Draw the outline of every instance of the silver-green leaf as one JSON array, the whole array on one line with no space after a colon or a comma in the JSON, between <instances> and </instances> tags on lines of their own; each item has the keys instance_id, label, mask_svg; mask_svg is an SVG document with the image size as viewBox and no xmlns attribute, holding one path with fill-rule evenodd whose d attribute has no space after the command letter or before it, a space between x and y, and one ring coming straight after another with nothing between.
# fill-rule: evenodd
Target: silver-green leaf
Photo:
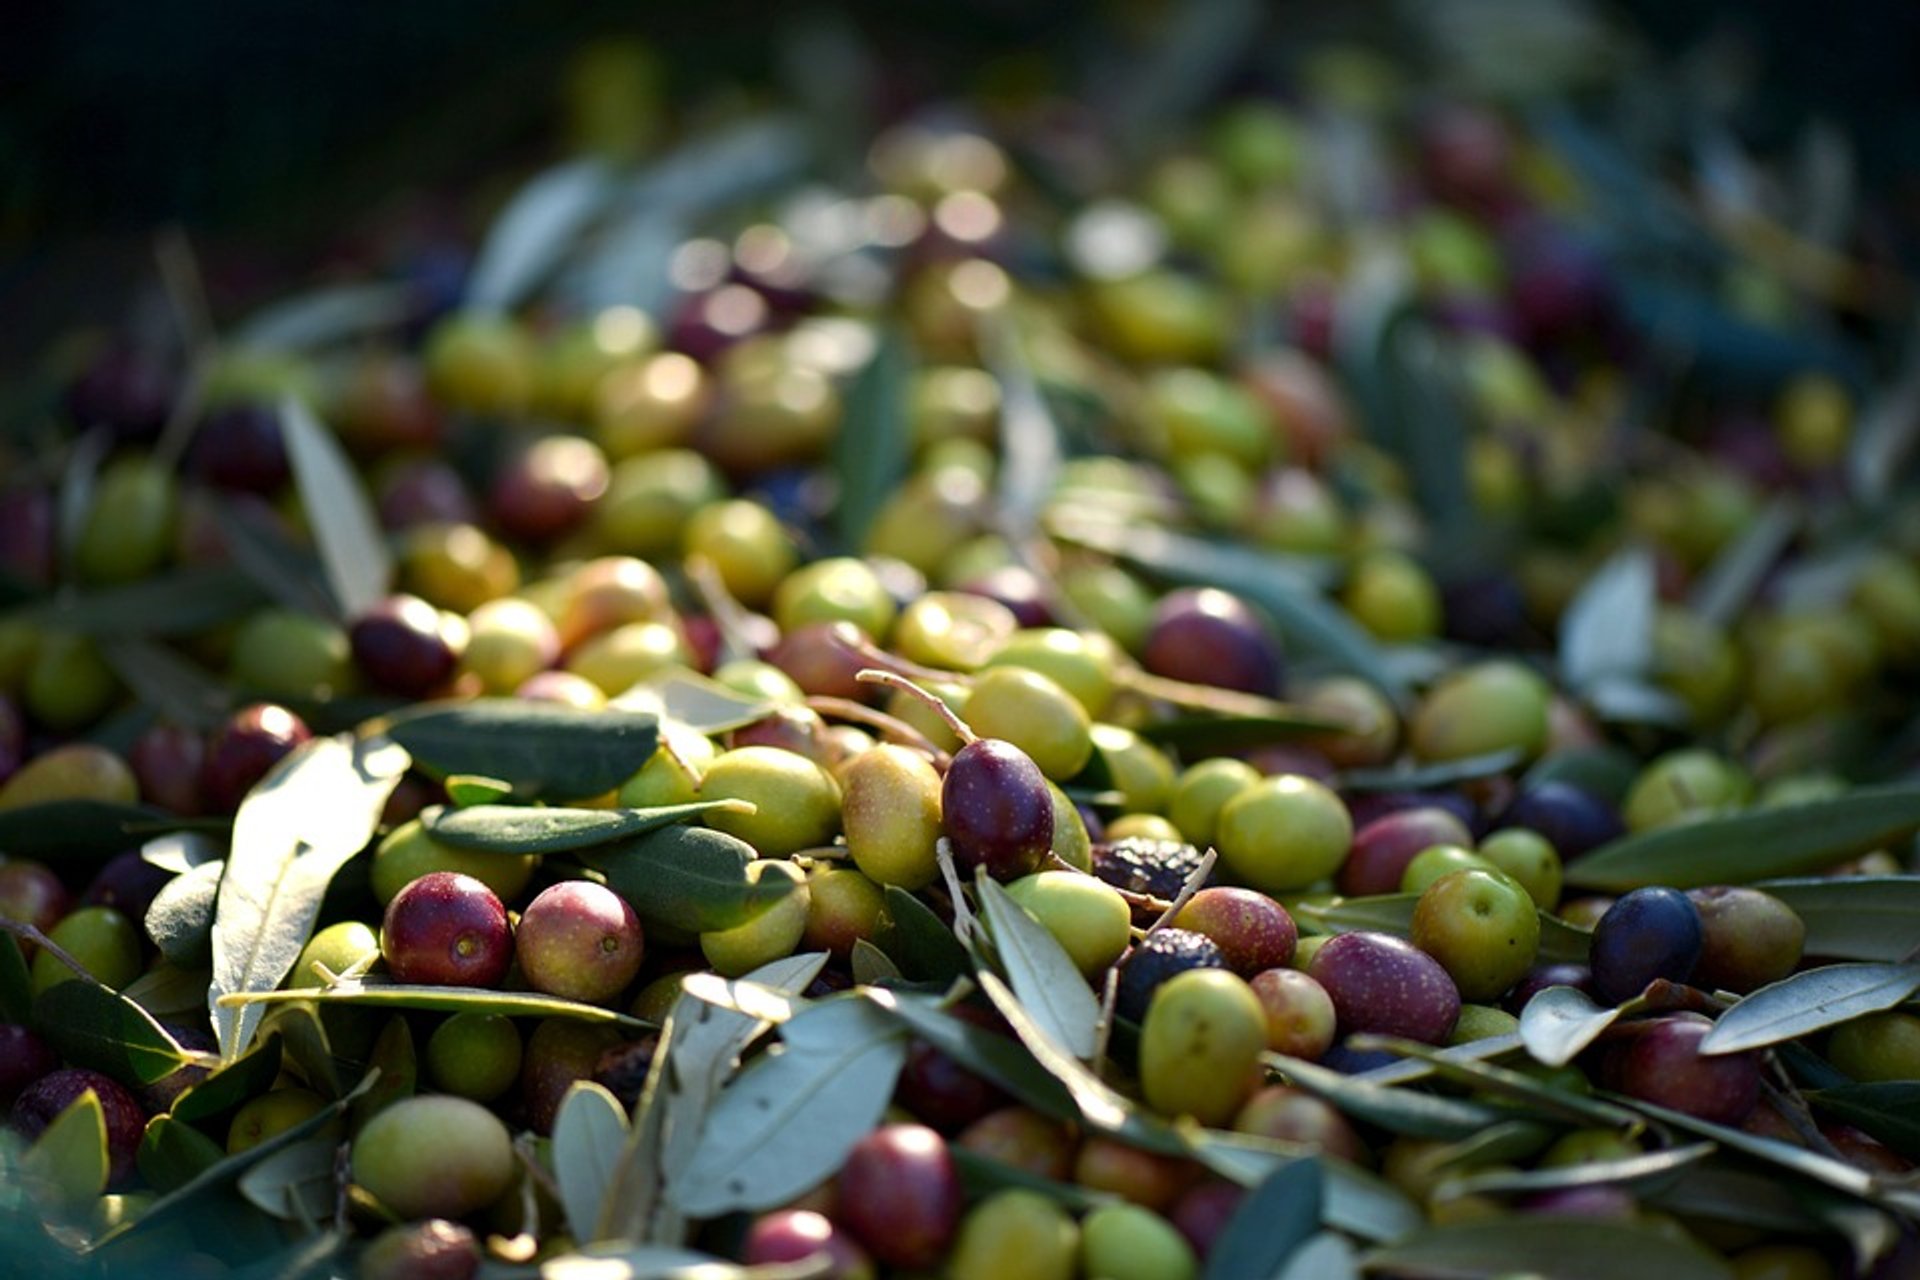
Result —
<instances>
[{"instance_id":1,"label":"silver-green leaf","mask_svg":"<svg viewBox=\"0 0 1920 1280\"><path fill-rule=\"evenodd\" d=\"M1893 1007L1920 989L1920 963L1900 964L1839 964L1806 970L1752 992L1723 1014L1698 1046L1704 1055L1730 1054L1774 1044Z\"/></svg>"},{"instance_id":2,"label":"silver-green leaf","mask_svg":"<svg viewBox=\"0 0 1920 1280\"><path fill-rule=\"evenodd\" d=\"M609 1090L593 1081L581 1080L569 1087L554 1120L552 1138L552 1160L561 1201L574 1239L592 1243L602 1212L602 1204L615 1178L629 1132L624 1108Z\"/></svg>"},{"instance_id":3,"label":"silver-green leaf","mask_svg":"<svg viewBox=\"0 0 1920 1280\"><path fill-rule=\"evenodd\" d=\"M1101 1007L1081 973L1053 935L1011 897L1001 885L982 872L976 881L981 906L1010 984L1023 1005L1054 1041L1083 1060L1093 1055Z\"/></svg>"}]
</instances>

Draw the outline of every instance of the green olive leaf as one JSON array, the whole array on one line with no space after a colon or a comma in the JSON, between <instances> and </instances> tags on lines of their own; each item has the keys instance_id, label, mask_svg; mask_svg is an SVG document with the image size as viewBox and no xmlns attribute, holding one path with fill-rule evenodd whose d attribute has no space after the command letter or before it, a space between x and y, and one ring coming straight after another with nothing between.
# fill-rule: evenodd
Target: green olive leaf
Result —
<instances>
[{"instance_id":1,"label":"green olive leaf","mask_svg":"<svg viewBox=\"0 0 1920 1280\"><path fill-rule=\"evenodd\" d=\"M418 765L443 777L458 774L488 776L511 784L518 795L578 798L599 795L620 785L644 765L658 744L658 718L646 712L605 710L588 711L556 704L504 698L483 698L453 703L429 703L397 713L387 725L388 735L411 754Z\"/></svg>"},{"instance_id":2,"label":"green olive leaf","mask_svg":"<svg viewBox=\"0 0 1920 1280\"><path fill-rule=\"evenodd\" d=\"M247 796L236 815L232 847L218 892L212 937L213 981L208 990L208 1005L222 1056L231 1060L245 1050L265 1011L254 1005L229 1002L226 997L272 992L291 970L316 921L328 885L337 870L365 847L374 833L386 802L409 763L408 753L383 737L352 738L343 736L308 740L277 764Z\"/></svg>"},{"instance_id":3,"label":"green olive leaf","mask_svg":"<svg viewBox=\"0 0 1920 1280\"><path fill-rule=\"evenodd\" d=\"M1905 1080L1847 1084L1809 1092L1805 1095L1817 1110L1861 1129L1909 1159L1920 1159L1920 1081Z\"/></svg>"},{"instance_id":4,"label":"green olive leaf","mask_svg":"<svg viewBox=\"0 0 1920 1280\"><path fill-rule=\"evenodd\" d=\"M1855 789L1841 797L1749 811L1629 835L1607 844L1568 865L1565 875L1570 886L1617 892L1654 883L1682 889L1717 884L1737 884L1822 870L1920 830L1920 786L1896 785Z\"/></svg>"},{"instance_id":5,"label":"green olive leaf","mask_svg":"<svg viewBox=\"0 0 1920 1280\"><path fill-rule=\"evenodd\" d=\"M479 310L503 312L516 308L536 286L549 277L588 226L605 212L619 192L618 176L605 162L595 157L567 161L539 173L516 192L486 234L467 282L465 305Z\"/></svg>"},{"instance_id":6,"label":"green olive leaf","mask_svg":"<svg viewBox=\"0 0 1920 1280\"><path fill-rule=\"evenodd\" d=\"M457 807L494 804L506 801L512 796L512 785L503 780L476 775L459 774L446 777L444 784L451 803Z\"/></svg>"},{"instance_id":7,"label":"green olive leaf","mask_svg":"<svg viewBox=\"0 0 1920 1280\"><path fill-rule=\"evenodd\" d=\"M198 1083L190 1086L178 1095L168 1113L177 1120L218 1130L219 1121L247 1101L268 1091L278 1077L284 1056L283 1039L275 1034L260 1038L254 1048L234 1061L224 1064Z\"/></svg>"},{"instance_id":8,"label":"green olive leaf","mask_svg":"<svg viewBox=\"0 0 1920 1280\"><path fill-rule=\"evenodd\" d=\"M105 857L139 843L145 834L191 826L195 822L156 808L88 800L60 800L0 811L0 845L9 855L51 861Z\"/></svg>"},{"instance_id":9,"label":"green olive leaf","mask_svg":"<svg viewBox=\"0 0 1920 1280\"><path fill-rule=\"evenodd\" d=\"M1803 971L1753 991L1724 1012L1702 1040L1698 1051L1708 1056L1746 1051L1785 1041L1900 1004L1920 988L1920 963L1894 964L1855 963L1830 965Z\"/></svg>"},{"instance_id":10,"label":"green olive leaf","mask_svg":"<svg viewBox=\"0 0 1920 1280\"><path fill-rule=\"evenodd\" d=\"M640 683L612 700L611 707L656 713L663 725L672 725L708 736L738 728L765 717L776 705L767 698L749 696L688 668L673 667Z\"/></svg>"},{"instance_id":11,"label":"green olive leaf","mask_svg":"<svg viewBox=\"0 0 1920 1280\"><path fill-rule=\"evenodd\" d=\"M1761 881L1754 885L1789 905L1805 926L1804 954L1837 960L1896 961L1907 955L1920 937L1920 875L1816 877Z\"/></svg>"},{"instance_id":12,"label":"green olive leaf","mask_svg":"<svg viewBox=\"0 0 1920 1280\"><path fill-rule=\"evenodd\" d=\"M248 1008L287 1004L337 1004L375 1008L410 1009L449 1013L468 1012L518 1017L561 1017L640 1028L650 1024L611 1009L535 992L509 992L467 987L399 984L372 977L358 980L345 980L329 987L233 993L222 998L222 1007Z\"/></svg>"},{"instance_id":13,"label":"green olive leaf","mask_svg":"<svg viewBox=\"0 0 1920 1280\"><path fill-rule=\"evenodd\" d=\"M885 886L883 897L884 913L874 941L910 980L941 983L949 982L971 971L970 957L950 928L921 900L897 886Z\"/></svg>"},{"instance_id":14,"label":"green olive leaf","mask_svg":"<svg viewBox=\"0 0 1920 1280\"><path fill-rule=\"evenodd\" d=\"M997 950L1016 996L1049 1036L1077 1058L1086 1059L1094 1054L1101 1004L1063 947L1033 915L1024 909L982 867L976 879L976 891Z\"/></svg>"},{"instance_id":15,"label":"green olive leaf","mask_svg":"<svg viewBox=\"0 0 1920 1280\"><path fill-rule=\"evenodd\" d=\"M271 303L246 318L228 336L228 344L238 350L295 353L307 352L392 328L418 310L419 301L410 286L390 283L328 285Z\"/></svg>"},{"instance_id":16,"label":"green olive leaf","mask_svg":"<svg viewBox=\"0 0 1920 1280\"><path fill-rule=\"evenodd\" d=\"M1520 1015L1520 1036L1529 1053L1537 1062L1550 1067L1565 1066L1629 1010L1630 1006L1602 1007L1575 987L1551 986L1533 996Z\"/></svg>"},{"instance_id":17,"label":"green olive leaf","mask_svg":"<svg viewBox=\"0 0 1920 1280\"><path fill-rule=\"evenodd\" d=\"M106 1122L99 1096L88 1088L49 1123L21 1158L20 1172L27 1180L47 1186L62 1205L77 1210L105 1192L110 1172Z\"/></svg>"},{"instance_id":18,"label":"green olive leaf","mask_svg":"<svg viewBox=\"0 0 1920 1280\"><path fill-rule=\"evenodd\" d=\"M907 474L913 443L908 417L908 392L913 363L906 335L898 326L888 326L880 332L874 353L846 390L841 425L832 447L832 463L840 485L834 523L843 547L861 550L873 519Z\"/></svg>"},{"instance_id":19,"label":"green olive leaf","mask_svg":"<svg viewBox=\"0 0 1920 1280\"><path fill-rule=\"evenodd\" d=\"M33 1022L60 1056L75 1065L91 1068L129 1085L152 1083L173 1074L193 1058L147 1011L123 995L89 981L75 979L43 990L34 1000Z\"/></svg>"},{"instance_id":20,"label":"green olive leaf","mask_svg":"<svg viewBox=\"0 0 1920 1280\"><path fill-rule=\"evenodd\" d=\"M1456 1193L1523 1194L1587 1187L1612 1185L1653 1191L1672 1181L1678 1173L1716 1153L1716 1146L1704 1142L1626 1157L1583 1161L1570 1165L1523 1170L1510 1168L1487 1170L1450 1180L1450 1189Z\"/></svg>"},{"instance_id":21,"label":"green olive leaf","mask_svg":"<svg viewBox=\"0 0 1920 1280\"><path fill-rule=\"evenodd\" d=\"M225 867L224 859L199 864L167 883L154 898L145 917L145 931L167 960L181 967L204 966L211 957L211 940L219 882Z\"/></svg>"},{"instance_id":22,"label":"green olive leaf","mask_svg":"<svg viewBox=\"0 0 1920 1280\"><path fill-rule=\"evenodd\" d=\"M99 655L141 702L175 725L204 732L214 730L233 708L234 692L199 665L157 642L133 635L102 636L98 642Z\"/></svg>"},{"instance_id":23,"label":"green olive leaf","mask_svg":"<svg viewBox=\"0 0 1920 1280\"><path fill-rule=\"evenodd\" d=\"M572 1084L562 1101L553 1124L551 1155L555 1178L570 1231L575 1240L592 1244L604 1200L615 1179L628 1136L626 1111L609 1090L587 1079Z\"/></svg>"},{"instance_id":24,"label":"green olive leaf","mask_svg":"<svg viewBox=\"0 0 1920 1280\"><path fill-rule=\"evenodd\" d=\"M1442 1078L1468 1086L1513 1107L1564 1123L1617 1127L1632 1124L1632 1115L1616 1106L1520 1072L1477 1058L1419 1043L1392 1037L1357 1035L1349 1039L1355 1049L1384 1049L1428 1064ZM1510 1043L1516 1050L1524 1042L1516 1035Z\"/></svg>"},{"instance_id":25,"label":"green olive leaf","mask_svg":"<svg viewBox=\"0 0 1920 1280\"><path fill-rule=\"evenodd\" d=\"M1567 685L1581 694L1608 679L1640 679L1652 668L1654 615L1656 599L1655 568L1651 554L1643 548L1629 547L1616 554L1591 575L1562 615L1559 639L1560 672Z\"/></svg>"},{"instance_id":26,"label":"green olive leaf","mask_svg":"<svg viewBox=\"0 0 1920 1280\"><path fill-rule=\"evenodd\" d=\"M1353 769L1341 773L1339 781L1342 790L1363 791L1423 790L1455 786L1461 782L1477 780L1505 773L1526 760L1526 752L1510 748L1483 754L1429 764L1375 769Z\"/></svg>"},{"instance_id":27,"label":"green olive leaf","mask_svg":"<svg viewBox=\"0 0 1920 1280\"><path fill-rule=\"evenodd\" d=\"M125 584L62 593L0 613L0 621L18 621L91 636L188 636L243 616L268 598L250 578L235 567L219 566L179 568Z\"/></svg>"},{"instance_id":28,"label":"green olive leaf","mask_svg":"<svg viewBox=\"0 0 1920 1280\"><path fill-rule=\"evenodd\" d=\"M1204 1280L1232 1280L1236 1277L1277 1275L1290 1256L1318 1231L1322 1214L1323 1180L1319 1161L1308 1157L1281 1165L1243 1198L1207 1255Z\"/></svg>"},{"instance_id":29,"label":"green olive leaf","mask_svg":"<svg viewBox=\"0 0 1920 1280\"><path fill-rule=\"evenodd\" d=\"M845 998L816 1005L791 1018L781 1029L782 1047L755 1060L723 1091L706 1116L697 1145L685 1169L668 1184L668 1193L679 1211L693 1217L710 1217L722 1212L764 1209L786 1202L838 1169L855 1143L881 1120L906 1055L906 1038L902 1028L864 1000Z\"/></svg>"},{"instance_id":30,"label":"green olive leaf","mask_svg":"<svg viewBox=\"0 0 1920 1280\"><path fill-rule=\"evenodd\" d=\"M1384 1179L1343 1160L1314 1152L1313 1148L1238 1133L1194 1128L1188 1131L1190 1154L1213 1173L1244 1187L1254 1187L1278 1169L1306 1158L1316 1158L1321 1168L1323 1208L1321 1218L1323 1225L1366 1240L1389 1241L1403 1237L1424 1221L1422 1211L1400 1190Z\"/></svg>"},{"instance_id":31,"label":"green olive leaf","mask_svg":"<svg viewBox=\"0 0 1920 1280\"><path fill-rule=\"evenodd\" d=\"M422 815L425 828L434 839L451 846L472 851L517 854L566 852L602 846L691 820L709 812L753 812L754 806L749 802L725 799L654 808L585 809L558 807L482 804L459 808L435 808Z\"/></svg>"},{"instance_id":32,"label":"green olive leaf","mask_svg":"<svg viewBox=\"0 0 1920 1280\"><path fill-rule=\"evenodd\" d=\"M224 1147L190 1123L169 1114L154 1116L148 1123L137 1152L137 1165L141 1176L163 1194L185 1185L219 1162L226 1154Z\"/></svg>"},{"instance_id":33,"label":"green olive leaf","mask_svg":"<svg viewBox=\"0 0 1920 1280\"><path fill-rule=\"evenodd\" d=\"M966 1068L987 1079L1028 1106L1055 1119L1073 1121L1080 1117L1071 1093L1015 1039L978 1026L946 1011L934 997L867 987L861 993L884 1010L901 1020L915 1035Z\"/></svg>"},{"instance_id":34,"label":"green olive leaf","mask_svg":"<svg viewBox=\"0 0 1920 1280\"><path fill-rule=\"evenodd\" d=\"M237 1180L236 1189L249 1202L270 1216L288 1222L307 1223L326 1221L333 1215L337 1194L337 1165L341 1145L333 1139L316 1136L283 1148L247 1169Z\"/></svg>"},{"instance_id":35,"label":"green olive leaf","mask_svg":"<svg viewBox=\"0 0 1920 1280\"><path fill-rule=\"evenodd\" d=\"M668 922L681 928L705 931L729 928L753 919L799 887L786 876L767 876L749 881L746 866L756 855L750 844L714 829L675 823L636 837L583 851L579 861L604 875L607 884L627 900L643 920Z\"/></svg>"},{"instance_id":36,"label":"green olive leaf","mask_svg":"<svg viewBox=\"0 0 1920 1280\"><path fill-rule=\"evenodd\" d=\"M1341 1234L1331 1231L1322 1231L1305 1240L1288 1258L1283 1268L1276 1273L1276 1280L1357 1280L1360 1274L1358 1255L1353 1245Z\"/></svg>"},{"instance_id":37,"label":"green olive leaf","mask_svg":"<svg viewBox=\"0 0 1920 1280\"><path fill-rule=\"evenodd\" d=\"M1447 1098L1398 1087L1380 1085L1310 1062L1270 1052L1262 1060L1296 1086L1332 1104L1351 1117L1404 1136L1453 1141L1476 1133L1503 1118L1495 1109L1464 1100Z\"/></svg>"},{"instance_id":38,"label":"green olive leaf","mask_svg":"<svg viewBox=\"0 0 1920 1280\"><path fill-rule=\"evenodd\" d=\"M1530 1273L1562 1280L1642 1280L1649 1275L1668 1280L1732 1280L1733 1270L1724 1259L1691 1240L1649 1226L1563 1217L1505 1217L1426 1228L1405 1239L1369 1252L1362 1260L1366 1268L1408 1277L1450 1277Z\"/></svg>"},{"instance_id":39,"label":"green olive leaf","mask_svg":"<svg viewBox=\"0 0 1920 1280\"><path fill-rule=\"evenodd\" d=\"M1802 514L1799 503L1784 494L1770 502L1765 511L1737 538L1728 543L1696 580L1688 596L1688 609L1703 621L1723 628L1731 625L1754 596L1767 575L1799 530Z\"/></svg>"}]
</instances>

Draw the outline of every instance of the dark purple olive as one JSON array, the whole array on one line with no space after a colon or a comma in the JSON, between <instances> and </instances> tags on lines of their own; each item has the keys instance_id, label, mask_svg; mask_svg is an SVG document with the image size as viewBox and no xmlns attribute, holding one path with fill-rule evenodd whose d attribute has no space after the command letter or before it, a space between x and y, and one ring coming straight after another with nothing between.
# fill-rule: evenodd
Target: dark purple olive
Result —
<instances>
[{"instance_id":1,"label":"dark purple olive","mask_svg":"<svg viewBox=\"0 0 1920 1280\"><path fill-rule=\"evenodd\" d=\"M1178 680L1263 695L1277 693L1283 672L1280 648L1265 622L1240 598L1215 588L1187 588L1170 592L1158 602L1141 655L1144 666L1155 674Z\"/></svg>"},{"instance_id":2,"label":"dark purple olive","mask_svg":"<svg viewBox=\"0 0 1920 1280\"><path fill-rule=\"evenodd\" d=\"M11 486L0 493L0 574L34 587L47 587L54 577L56 554L56 504L51 492L37 486Z\"/></svg>"},{"instance_id":3,"label":"dark purple olive","mask_svg":"<svg viewBox=\"0 0 1920 1280\"><path fill-rule=\"evenodd\" d=\"M1497 825L1504 827L1520 827L1535 831L1552 844L1564 861L1571 861L1625 834L1625 826L1616 807L1604 799L1567 781L1549 780L1524 788L1508 807Z\"/></svg>"},{"instance_id":4,"label":"dark purple olive","mask_svg":"<svg viewBox=\"0 0 1920 1280\"><path fill-rule=\"evenodd\" d=\"M279 412L271 406L240 403L217 409L207 416L195 433L190 459L194 473L216 488L269 495L279 492L288 483L290 472Z\"/></svg>"},{"instance_id":5,"label":"dark purple olive","mask_svg":"<svg viewBox=\"0 0 1920 1280\"><path fill-rule=\"evenodd\" d=\"M162 352L121 339L100 352L67 390L67 410L81 430L104 426L122 441L141 441L154 439L167 421L179 389L179 375L172 361Z\"/></svg>"},{"instance_id":6,"label":"dark purple olive","mask_svg":"<svg viewBox=\"0 0 1920 1280\"><path fill-rule=\"evenodd\" d=\"M353 623L348 635L356 664L368 680L380 688L405 697L421 698L442 684L452 675L459 658L440 611L428 602L412 595L395 595L377 603Z\"/></svg>"},{"instance_id":7,"label":"dark purple olive","mask_svg":"<svg viewBox=\"0 0 1920 1280\"><path fill-rule=\"evenodd\" d=\"M993 599L1013 612L1020 628L1054 626L1055 619L1047 597L1047 585L1031 570L1019 565L1004 565L968 580L956 589L961 592Z\"/></svg>"},{"instance_id":8,"label":"dark purple olive","mask_svg":"<svg viewBox=\"0 0 1920 1280\"><path fill-rule=\"evenodd\" d=\"M1699 910L1686 894L1668 887L1649 887L1632 890L1613 903L1595 926L1590 954L1594 993L1603 1003L1618 1004L1638 996L1655 978L1684 983L1691 976L1704 946L1704 929Z\"/></svg>"},{"instance_id":9,"label":"dark purple olive","mask_svg":"<svg viewBox=\"0 0 1920 1280\"><path fill-rule=\"evenodd\" d=\"M995 879L1009 881L1036 871L1050 851L1054 833L1053 803L1043 773L1026 753L1005 740L980 738L955 753L942 787L942 824L957 864L966 871L984 865Z\"/></svg>"}]
</instances>

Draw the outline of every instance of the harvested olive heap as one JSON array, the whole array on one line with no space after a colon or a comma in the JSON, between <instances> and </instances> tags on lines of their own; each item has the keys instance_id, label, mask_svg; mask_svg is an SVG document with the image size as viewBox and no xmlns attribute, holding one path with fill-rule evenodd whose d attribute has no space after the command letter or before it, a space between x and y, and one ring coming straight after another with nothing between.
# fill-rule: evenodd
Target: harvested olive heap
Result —
<instances>
[{"instance_id":1,"label":"harvested olive heap","mask_svg":"<svg viewBox=\"0 0 1920 1280\"><path fill-rule=\"evenodd\" d=\"M700 124L638 162L587 154L536 176L505 204L452 294L420 275L332 283L214 327L197 321L190 258L166 251L178 318L67 347L61 387L23 410L0 456L0 1106L0 1231L22 1276L946 1276L961 1280L1520 1275L1677 1280L1920 1274L1920 951L1919 508L1902 469L1917 417L1886 300L1907 288L1862 245L1789 231L1757 166L1743 213L1620 164L1616 142L1573 112L1522 113L1403 87L1348 50L1290 99L1225 97L1173 140L1134 146L1092 116L1018 98L888 128L841 166L784 115Z\"/></svg>"}]
</instances>

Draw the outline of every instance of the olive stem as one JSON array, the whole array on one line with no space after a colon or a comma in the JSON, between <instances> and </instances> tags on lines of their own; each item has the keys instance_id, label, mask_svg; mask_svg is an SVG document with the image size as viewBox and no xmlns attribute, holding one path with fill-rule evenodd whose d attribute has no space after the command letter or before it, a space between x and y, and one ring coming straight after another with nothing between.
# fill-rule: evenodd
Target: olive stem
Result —
<instances>
[{"instance_id":1,"label":"olive stem","mask_svg":"<svg viewBox=\"0 0 1920 1280\"><path fill-rule=\"evenodd\" d=\"M978 740L978 735L940 698L912 680L893 671L866 667L856 674L856 679L864 683L877 684L905 692L919 699L935 711L964 744L970 745Z\"/></svg>"},{"instance_id":2,"label":"olive stem","mask_svg":"<svg viewBox=\"0 0 1920 1280\"><path fill-rule=\"evenodd\" d=\"M1096 1076L1104 1080L1106 1076L1107 1054L1116 1013L1119 965L1109 965L1104 977L1101 999L1100 1012L1095 1029L1095 1040L1092 1063Z\"/></svg>"},{"instance_id":3,"label":"olive stem","mask_svg":"<svg viewBox=\"0 0 1920 1280\"><path fill-rule=\"evenodd\" d=\"M943 772L951 762L951 756L913 725L889 714L848 699L824 695L806 698L805 705L823 716L863 724L880 730L888 739L922 751L930 757L937 770Z\"/></svg>"},{"instance_id":4,"label":"olive stem","mask_svg":"<svg viewBox=\"0 0 1920 1280\"><path fill-rule=\"evenodd\" d=\"M745 609L729 592L713 561L707 556L695 554L685 558L684 567L688 578L719 631L724 660L750 659L756 656L756 651L747 634Z\"/></svg>"},{"instance_id":5,"label":"olive stem","mask_svg":"<svg viewBox=\"0 0 1920 1280\"><path fill-rule=\"evenodd\" d=\"M1202 887L1217 862L1217 851L1210 846L1201 860L1187 878L1173 901L1147 931L1148 937L1170 923Z\"/></svg>"},{"instance_id":6,"label":"olive stem","mask_svg":"<svg viewBox=\"0 0 1920 1280\"><path fill-rule=\"evenodd\" d=\"M1302 733L1336 732L1357 733L1359 728L1349 722L1271 698L1158 676L1132 665L1122 665L1113 673L1116 684L1137 693L1189 710L1208 712L1230 717L1298 721Z\"/></svg>"},{"instance_id":7,"label":"olive stem","mask_svg":"<svg viewBox=\"0 0 1920 1280\"><path fill-rule=\"evenodd\" d=\"M954 914L953 930L957 938L964 944L970 943L976 927L972 912L967 903L952 855L950 842L942 835L935 843L936 861L951 897Z\"/></svg>"},{"instance_id":8,"label":"olive stem","mask_svg":"<svg viewBox=\"0 0 1920 1280\"><path fill-rule=\"evenodd\" d=\"M97 986L104 986L83 964L61 947L53 942L39 929L31 924L0 917L0 932L5 932L45 950L80 978Z\"/></svg>"},{"instance_id":9,"label":"olive stem","mask_svg":"<svg viewBox=\"0 0 1920 1280\"><path fill-rule=\"evenodd\" d=\"M830 638L833 643L867 662L870 667L920 681L951 683L970 686L975 678L967 673L925 666L890 653L863 639L853 639L834 633Z\"/></svg>"}]
</instances>

